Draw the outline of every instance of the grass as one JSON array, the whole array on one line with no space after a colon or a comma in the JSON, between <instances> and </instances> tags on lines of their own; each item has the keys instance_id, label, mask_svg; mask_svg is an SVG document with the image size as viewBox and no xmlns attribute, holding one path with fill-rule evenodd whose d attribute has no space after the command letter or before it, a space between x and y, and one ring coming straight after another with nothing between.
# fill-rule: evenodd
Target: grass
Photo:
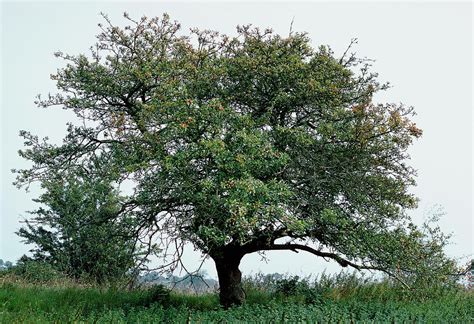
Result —
<instances>
[{"instance_id":1,"label":"grass","mask_svg":"<svg viewBox=\"0 0 474 324\"><path fill-rule=\"evenodd\" d=\"M224 310L219 306L217 294L187 295L174 292L168 293L159 287L145 290L125 290L87 286L80 286L69 283L61 285L29 284L10 277L0 280L0 323L77 323L81 322L94 323L205 323L213 322L224 323L316 323L349 323L353 322L368 323L472 323L474 319L474 292L460 289L433 292L412 297L386 282L362 282L349 276L340 281L321 278L312 283L302 280L284 280L277 282L262 283L255 279L246 281L247 300L244 306Z\"/></svg>"}]
</instances>

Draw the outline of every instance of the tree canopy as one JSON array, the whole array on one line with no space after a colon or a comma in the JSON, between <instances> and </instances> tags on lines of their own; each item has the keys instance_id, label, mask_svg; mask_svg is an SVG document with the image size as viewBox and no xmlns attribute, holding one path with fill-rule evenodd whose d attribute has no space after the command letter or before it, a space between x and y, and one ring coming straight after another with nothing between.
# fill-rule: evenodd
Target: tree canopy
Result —
<instances>
[{"instance_id":1,"label":"tree canopy","mask_svg":"<svg viewBox=\"0 0 474 324\"><path fill-rule=\"evenodd\" d=\"M410 118L414 115L413 109L402 104L373 102L373 95L388 88L370 69L370 60L360 59L348 51L338 58L327 45L314 49L307 34L292 32L284 38L271 30L239 26L235 37L212 31L192 29L188 35L181 33L179 24L167 16L134 20L125 14L129 25L123 28L113 25L107 16L90 54L71 55L60 52L55 54L68 64L52 75L59 92L37 100L39 107L60 106L75 113L81 123L69 123L63 145L53 145L27 132L22 132L26 148L19 153L33 163L32 168L18 171L17 185L21 186L75 169L87 173L89 177L106 178L117 185L125 182L133 184L134 190L122 203L121 213L127 213L135 220L137 237L143 242L157 239L164 255L172 245L176 258L166 265L173 267L179 262L180 250L185 243L190 243L215 261L219 277L222 304L242 303L244 296L240 283L239 263L244 254L273 250L301 250L336 261L343 267L380 270L399 278L405 273L415 273L421 257L438 255L436 268L447 265L442 255L443 235L430 241L411 221L405 210L416 207L417 200L408 189L415 184L415 170L407 164L409 145L423 133Z\"/></svg>"}]
</instances>

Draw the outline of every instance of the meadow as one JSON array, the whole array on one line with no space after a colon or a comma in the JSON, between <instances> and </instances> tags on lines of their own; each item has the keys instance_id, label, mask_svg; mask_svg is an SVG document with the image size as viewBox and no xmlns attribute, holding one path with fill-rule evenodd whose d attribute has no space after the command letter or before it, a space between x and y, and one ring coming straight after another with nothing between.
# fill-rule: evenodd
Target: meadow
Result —
<instances>
[{"instance_id":1,"label":"meadow","mask_svg":"<svg viewBox=\"0 0 474 324\"><path fill-rule=\"evenodd\" d=\"M335 276L321 276L315 280L288 276L277 279L271 276L258 275L244 280L247 299L245 305L224 310L219 305L217 292L196 295L168 290L162 286L157 286L132 290L113 287L101 287L62 280L56 280L44 282L28 282L11 274L0 276L0 323L211 323L414 323L474 323L474 292L461 288L445 288L408 292L390 281L359 277L353 274L343 273Z\"/></svg>"}]
</instances>

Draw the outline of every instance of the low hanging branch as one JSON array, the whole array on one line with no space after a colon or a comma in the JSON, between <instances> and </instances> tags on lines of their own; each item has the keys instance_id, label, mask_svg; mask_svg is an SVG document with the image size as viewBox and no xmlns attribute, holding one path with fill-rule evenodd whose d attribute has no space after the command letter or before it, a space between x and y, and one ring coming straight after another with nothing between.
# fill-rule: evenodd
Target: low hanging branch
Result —
<instances>
[{"instance_id":1,"label":"low hanging branch","mask_svg":"<svg viewBox=\"0 0 474 324\"><path fill-rule=\"evenodd\" d=\"M349 266L358 270L374 270L381 271L389 275L394 278L402 284L407 288L411 288L408 284L390 271L385 268L373 266L369 266L357 264L347 260L338 255L334 253L320 251L306 245L293 243L289 243L287 244L275 244L269 245L265 247L262 247L258 250L290 250L294 252L298 253L298 249L299 250L305 251L320 257L334 259L341 267L347 267Z\"/></svg>"}]
</instances>

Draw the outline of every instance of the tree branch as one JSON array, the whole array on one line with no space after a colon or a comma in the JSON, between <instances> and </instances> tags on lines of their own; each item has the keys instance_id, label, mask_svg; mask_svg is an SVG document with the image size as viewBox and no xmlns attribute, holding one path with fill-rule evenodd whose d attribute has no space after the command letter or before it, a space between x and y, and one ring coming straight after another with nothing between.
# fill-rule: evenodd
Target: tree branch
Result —
<instances>
[{"instance_id":1,"label":"tree branch","mask_svg":"<svg viewBox=\"0 0 474 324\"><path fill-rule=\"evenodd\" d=\"M290 250L298 253L297 249L298 250L305 251L320 257L333 259L337 262L343 267L349 266L358 270L374 270L381 271L385 273L394 278L405 286L405 287L410 288L410 286L405 282L390 271L386 269L381 267L371 266L362 265L351 262L334 253L320 251L306 245L293 243L288 243L286 244L273 244L265 246L260 246L258 250ZM251 252L256 252L255 250Z\"/></svg>"}]
</instances>

